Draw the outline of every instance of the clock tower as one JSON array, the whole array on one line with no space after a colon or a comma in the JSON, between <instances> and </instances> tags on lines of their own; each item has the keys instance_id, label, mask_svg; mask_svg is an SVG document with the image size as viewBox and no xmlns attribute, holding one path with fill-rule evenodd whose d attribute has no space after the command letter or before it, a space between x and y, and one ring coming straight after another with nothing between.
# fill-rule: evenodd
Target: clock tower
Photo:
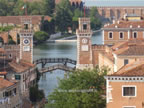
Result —
<instances>
[{"instance_id":1,"label":"clock tower","mask_svg":"<svg viewBox=\"0 0 144 108\"><path fill-rule=\"evenodd\" d=\"M90 25L90 18L85 18L86 17L82 18L79 18L79 27L76 32L77 38L77 66L75 66L79 69L92 68L93 68L92 59L92 54L91 41L92 31Z\"/></svg>"},{"instance_id":2,"label":"clock tower","mask_svg":"<svg viewBox=\"0 0 144 108\"><path fill-rule=\"evenodd\" d=\"M33 36L32 23L31 18L27 16L23 17L21 19L22 26L22 30L21 28L19 35L20 33L20 59L24 61L29 63L33 63Z\"/></svg>"}]
</instances>

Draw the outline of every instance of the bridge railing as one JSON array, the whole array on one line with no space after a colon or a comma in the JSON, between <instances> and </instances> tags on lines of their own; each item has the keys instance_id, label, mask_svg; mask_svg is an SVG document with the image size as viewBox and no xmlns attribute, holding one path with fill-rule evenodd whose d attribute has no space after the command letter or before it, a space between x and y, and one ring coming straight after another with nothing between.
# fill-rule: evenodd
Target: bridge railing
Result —
<instances>
[{"instance_id":1,"label":"bridge railing","mask_svg":"<svg viewBox=\"0 0 144 108\"><path fill-rule=\"evenodd\" d=\"M76 61L68 58L42 58L37 60L36 59L33 63L35 64L46 63L70 63L76 65Z\"/></svg>"}]
</instances>

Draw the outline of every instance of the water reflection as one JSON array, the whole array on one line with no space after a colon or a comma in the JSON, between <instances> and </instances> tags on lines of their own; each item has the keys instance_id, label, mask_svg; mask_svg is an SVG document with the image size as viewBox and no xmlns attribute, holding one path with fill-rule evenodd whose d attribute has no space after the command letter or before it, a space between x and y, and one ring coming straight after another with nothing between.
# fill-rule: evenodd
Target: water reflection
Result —
<instances>
[{"instance_id":1,"label":"water reflection","mask_svg":"<svg viewBox=\"0 0 144 108\"><path fill-rule=\"evenodd\" d=\"M67 43L44 43L40 45L34 47L34 60L41 58L59 58L57 57L61 58L61 57L65 58L69 58L75 60L76 60L77 51L76 42L71 42ZM55 70L55 71L51 73L47 73L43 75L40 79L39 84L40 89L43 89L45 93L46 96L48 96L51 91L52 93L52 91L56 86L57 88L58 82L57 84L58 80L57 78L59 77L60 78L64 78L64 71L60 70ZM97 34L96 32L92 38L92 43L95 44L101 44L102 42L101 34L103 33L99 32ZM54 65L52 64L48 64L47 66L50 65ZM39 66L40 68L40 65Z\"/></svg>"}]
</instances>

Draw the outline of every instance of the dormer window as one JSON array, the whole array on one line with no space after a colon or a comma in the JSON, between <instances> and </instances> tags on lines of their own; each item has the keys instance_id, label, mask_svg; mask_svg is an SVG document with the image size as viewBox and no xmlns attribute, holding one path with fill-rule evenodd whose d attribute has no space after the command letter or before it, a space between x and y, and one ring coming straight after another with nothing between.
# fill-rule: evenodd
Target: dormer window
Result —
<instances>
[{"instance_id":1,"label":"dormer window","mask_svg":"<svg viewBox=\"0 0 144 108\"><path fill-rule=\"evenodd\" d=\"M113 33L111 32L109 32L109 39L113 39Z\"/></svg>"},{"instance_id":2,"label":"dormer window","mask_svg":"<svg viewBox=\"0 0 144 108\"><path fill-rule=\"evenodd\" d=\"M83 24L83 29L86 30L87 28L87 24Z\"/></svg>"},{"instance_id":3,"label":"dormer window","mask_svg":"<svg viewBox=\"0 0 144 108\"><path fill-rule=\"evenodd\" d=\"M133 38L137 38L137 32L134 32L133 34Z\"/></svg>"},{"instance_id":4,"label":"dormer window","mask_svg":"<svg viewBox=\"0 0 144 108\"><path fill-rule=\"evenodd\" d=\"M124 33L122 32L119 33L119 38L122 39L124 38Z\"/></svg>"}]
</instances>

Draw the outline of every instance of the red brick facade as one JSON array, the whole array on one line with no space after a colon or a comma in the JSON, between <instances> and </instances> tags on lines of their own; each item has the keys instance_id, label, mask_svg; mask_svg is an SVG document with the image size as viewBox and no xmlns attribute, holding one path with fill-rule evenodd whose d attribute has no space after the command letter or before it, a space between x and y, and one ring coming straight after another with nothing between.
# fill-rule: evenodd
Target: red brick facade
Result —
<instances>
[{"instance_id":1,"label":"red brick facade","mask_svg":"<svg viewBox=\"0 0 144 108\"><path fill-rule=\"evenodd\" d=\"M124 18L122 17L126 14L136 14L142 16L143 16L144 12L144 7L143 6L141 7L120 7L116 6L118 7L97 7L99 15L102 17L107 18L112 21L113 20L118 20L122 18Z\"/></svg>"}]
</instances>

